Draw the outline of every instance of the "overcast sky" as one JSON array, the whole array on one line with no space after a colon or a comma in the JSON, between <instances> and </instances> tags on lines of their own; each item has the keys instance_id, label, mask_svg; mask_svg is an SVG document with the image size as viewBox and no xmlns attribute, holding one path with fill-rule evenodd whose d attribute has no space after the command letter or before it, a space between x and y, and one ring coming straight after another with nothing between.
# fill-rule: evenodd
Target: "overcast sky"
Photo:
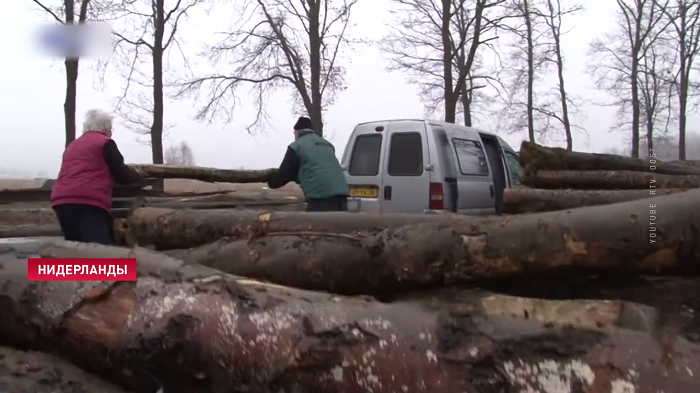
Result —
<instances>
[{"instance_id":1,"label":"overcast sky","mask_svg":"<svg viewBox=\"0 0 700 393\"><path fill-rule=\"evenodd\" d=\"M64 144L63 113L65 82L62 60L37 56L32 43L32 33L36 27L51 22L30 0L0 1L0 13L6 17L0 27L3 40L3 61L0 65L2 111L0 111L2 139L0 168L3 172L14 171L22 175L34 176L40 173L56 177ZM292 137L292 127L296 119L288 94L277 94L271 101L271 126L264 134L252 136L242 130L244 124L252 119L254 109L250 106L241 107L236 113L236 122L207 124L192 120L195 104L191 101L168 104L165 110L165 122L176 126L169 132L166 144L187 141L193 149L198 165L226 168L262 168L278 166ZM377 48L359 47L352 56L352 62L346 62L348 87L326 114L326 131L341 156L347 138L356 123L368 121L395 118L422 118L424 111L415 88L407 83L404 75L385 71L386 62ZM600 98L585 71L587 45L592 38L613 26L615 2L598 0L585 2L586 10L577 17L563 43L567 64L568 91L589 99ZM587 116L581 124L588 132L587 136L580 133L574 136L574 150L599 151L622 144L627 135L607 132L615 120L613 110L587 105L583 109ZM107 89L95 88L95 73L90 70L94 60L81 60L78 94L78 118L80 122L85 111L92 108L104 108L110 110L123 83L119 76L107 75ZM385 32L385 24L391 21L388 12L389 0L361 0L354 10L355 31L376 39ZM192 61L202 43L211 39L208 31L225 31L232 17L221 7L208 17L200 13L192 16L185 32ZM150 161L149 147L139 143L136 135L117 123L114 137L128 163L145 163ZM501 135L517 150L519 143L526 135L524 131L516 135Z\"/></svg>"}]
</instances>

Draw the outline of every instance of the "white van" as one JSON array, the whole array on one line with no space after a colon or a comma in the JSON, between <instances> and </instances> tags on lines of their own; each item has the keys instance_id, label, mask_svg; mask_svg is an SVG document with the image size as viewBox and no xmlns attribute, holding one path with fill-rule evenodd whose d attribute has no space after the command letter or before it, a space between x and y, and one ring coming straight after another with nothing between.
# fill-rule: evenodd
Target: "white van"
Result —
<instances>
[{"instance_id":1,"label":"white van","mask_svg":"<svg viewBox=\"0 0 700 393\"><path fill-rule=\"evenodd\" d=\"M438 121L401 119L363 123L356 126L345 149L341 163L351 192L348 205L350 211L377 213L406 213L451 212L474 215L502 214L503 189L519 184L518 176L520 168L517 154L505 141L495 135L472 128Z\"/></svg>"}]
</instances>

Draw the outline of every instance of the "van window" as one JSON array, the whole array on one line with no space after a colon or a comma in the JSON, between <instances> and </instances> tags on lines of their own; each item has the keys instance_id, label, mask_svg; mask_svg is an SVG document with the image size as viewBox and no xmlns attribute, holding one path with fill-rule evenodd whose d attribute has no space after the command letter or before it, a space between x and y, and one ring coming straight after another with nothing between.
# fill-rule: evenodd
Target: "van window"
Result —
<instances>
[{"instance_id":1,"label":"van window","mask_svg":"<svg viewBox=\"0 0 700 393\"><path fill-rule=\"evenodd\" d=\"M480 142L456 138L452 138L460 168L460 172L464 175L489 175L489 170L485 153Z\"/></svg>"},{"instance_id":2,"label":"van window","mask_svg":"<svg viewBox=\"0 0 700 393\"><path fill-rule=\"evenodd\" d=\"M422 139L419 133L411 132L413 133L394 133L391 137L391 141L387 173L391 176L421 176L423 172L423 152Z\"/></svg>"},{"instance_id":3,"label":"van window","mask_svg":"<svg viewBox=\"0 0 700 393\"><path fill-rule=\"evenodd\" d=\"M521 185L519 178L519 176L521 169L518 156L511 152L505 150L505 155L508 167L512 181L513 185Z\"/></svg>"},{"instance_id":4,"label":"van window","mask_svg":"<svg viewBox=\"0 0 700 393\"><path fill-rule=\"evenodd\" d=\"M352 152L348 172L352 176L375 176L379 174L379 166L382 141L382 135L378 134L371 134L367 135L361 135L357 137Z\"/></svg>"}]
</instances>

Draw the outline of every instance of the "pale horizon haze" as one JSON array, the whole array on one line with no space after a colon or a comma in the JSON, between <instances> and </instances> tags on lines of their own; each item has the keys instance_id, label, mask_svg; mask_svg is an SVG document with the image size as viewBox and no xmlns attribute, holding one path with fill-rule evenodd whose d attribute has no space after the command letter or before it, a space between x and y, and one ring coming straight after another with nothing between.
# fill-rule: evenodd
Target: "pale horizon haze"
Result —
<instances>
[{"instance_id":1,"label":"pale horizon haze","mask_svg":"<svg viewBox=\"0 0 700 393\"><path fill-rule=\"evenodd\" d=\"M39 56L33 47L32 34L38 27L52 23L51 19L30 0L2 1L0 12L6 17L0 31L4 38L3 53L5 60L0 66L2 82L2 154L0 158L0 177L31 177L44 175L55 179L59 168L64 143L63 106L65 91L65 77L62 59ZM254 116L252 104L239 106L231 123L215 122L211 124L193 120L197 104L192 100L165 103L165 123L174 125L164 141L165 145L186 141L193 150L197 165L224 168L265 168L278 166L288 144L293 140L292 127L298 115L294 113L290 89L275 94L269 103L270 125L263 134L250 135L242 129ZM325 114L326 134L336 147L338 156L342 155L349 134L357 123L375 120L399 118L424 118L424 108L418 96L416 87L409 84L405 75L384 70L388 63L376 46L358 46L342 60L347 70L347 87ZM586 72L588 44L594 37L610 30L614 24L615 1L586 1L583 12L573 18L567 28L570 32L563 37L563 48L566 59L567 90L590 101L606 97L595 90L591 79ZM97 81L94 59L81 59L78 84L77 129L80 134L84 112L95 107L112 110L124 82L118 75L106 73L104 90ZM582 110L586 115L579 124L587 130L587 135L579 132L574 134L574 150L600 152L606 149L622 146L629 136L622 132L608 133L616 121L614 109L585 104ZM213 31L226 31L231 21L224 3L216 6L216 11L207 15L204 10L195 10L181 29L186 53L195 70L210 68L206 61L196 56L205 42L214 43ZM388 9L392 6L389 0L360 0L353 10L353 35L376 40L386 32L385 25L392 22ZM149 163L151 158L150 147L138 142L139 136L124 127L116 118L114 138L128 163ZM480 123L478 127L497 133L517 150L521 140L526 139L526 130L509 136ZM689 132L697 131L694 121L689 121ZM253 102L252 97L239 96L241 102ZM553 144L562 145L564 139L560 136ZM57 0L46 0L54 6Z\"/></svg>"}]
</instances>

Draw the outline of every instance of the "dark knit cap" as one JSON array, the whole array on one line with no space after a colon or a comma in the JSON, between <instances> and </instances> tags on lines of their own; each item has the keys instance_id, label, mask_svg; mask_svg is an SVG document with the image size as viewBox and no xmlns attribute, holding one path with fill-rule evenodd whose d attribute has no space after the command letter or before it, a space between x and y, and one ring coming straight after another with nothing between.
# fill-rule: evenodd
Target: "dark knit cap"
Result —
<instances>
[{"instance_id":1,"label":"dark knit cap","mask_svg":"<svg viewBox=\"0 0 700 393\"><path fill-rule=\"evenodd\" d=\"M298 119L298 120L294 126L294 130L298 130L307 129L313 130L313 125L311 121L308 117L303 117L303 116Z\"/></svg>"}]
</instances>

